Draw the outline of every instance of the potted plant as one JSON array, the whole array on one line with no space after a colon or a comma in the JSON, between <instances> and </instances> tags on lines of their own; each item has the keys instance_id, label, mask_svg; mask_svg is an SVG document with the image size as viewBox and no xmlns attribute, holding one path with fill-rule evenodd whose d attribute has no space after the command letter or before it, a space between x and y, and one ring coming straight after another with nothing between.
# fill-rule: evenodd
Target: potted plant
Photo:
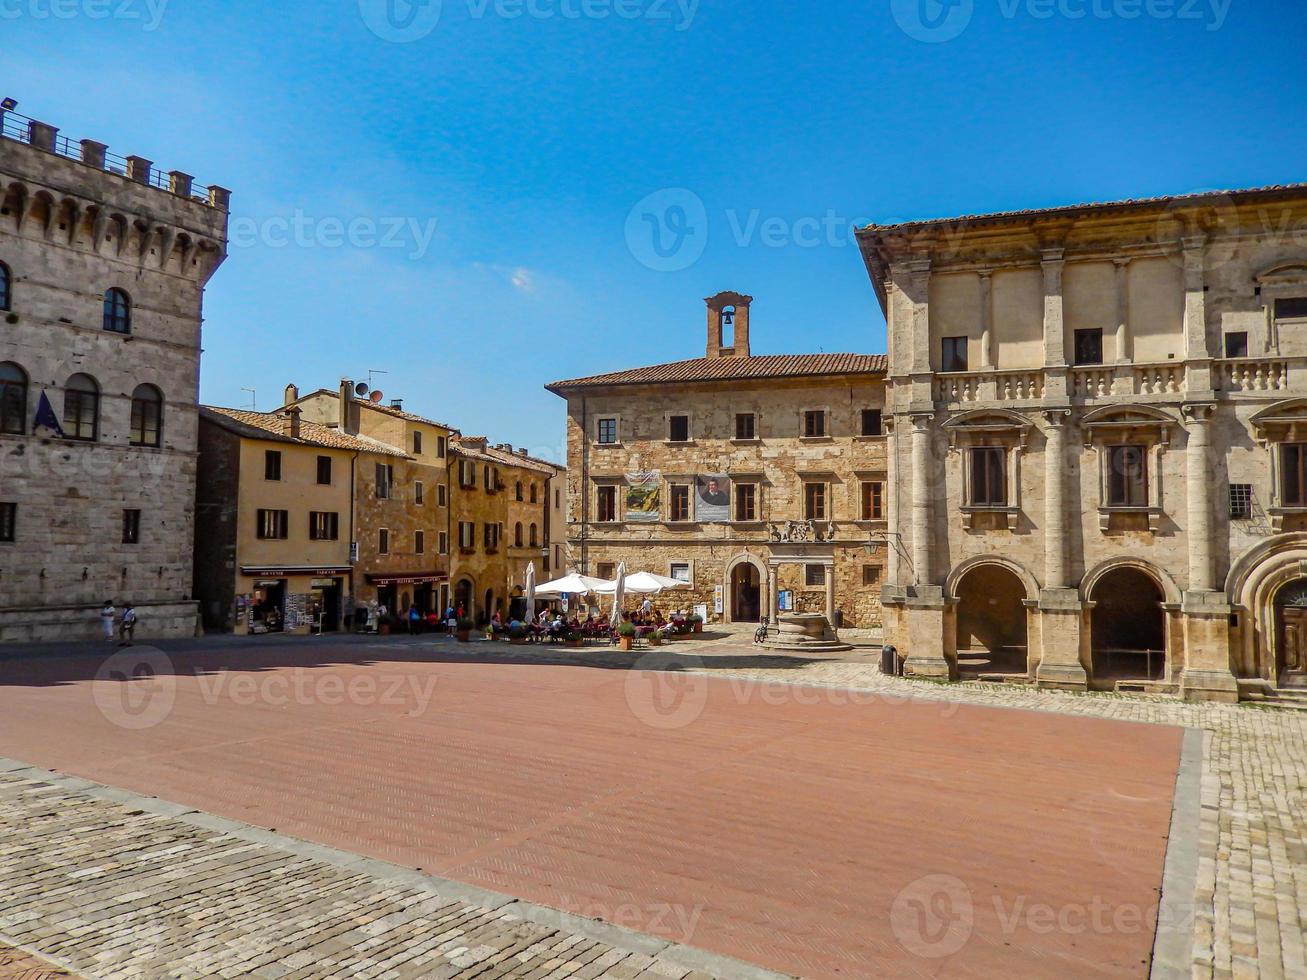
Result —
<instances>
[{"instance_id":1,"label":"potted plant","mask_svg":"<svg viewBox=\"0 0 1307 980\"><path fill-rule=\"evenodd\" d=\"M511 628L508 635L511 645L526 645L528 640L528 631L523 627L519 625Z\"/></svg>"},{"instance_id":2,"label":"potted plant","mask_svg":"<svg viewBox=\"0 0 1307 980\"><path fill-rule=\"evenodd\" d=\"M378 631L380 635L390 635L396 622L392 615L388 614L378 618Z\"/></svg>"},{"instance_id":3,"label":"potted plant","mask_svg":"<svg viewBox=\"0 0 1307 980\"><path fill-rule=\"evenodd\" d=\"M583 646L584 638L579 632L569 632L565 638L565 642L568 647L579 648Z\"/></svg>"},{"instance_id":4,"label":"potted plant","mask_svg":"<svg viewBox=\"0 0 1307 980\"><path fill-rule=\"evenodd\" d=\"M648 636L648 642L651 647L660 647L663 643L663 635L662 631L655 629Z\"/></svg>"},{"instance_id":5,"label":"potted plant","mask_svg":"<svg viewBox=\"0 0 1307 980\"><path fill-rule=\"evenodd\" d=\"M465 643L470 642L470 634L475 624L471 619L464 618L458 620L456 626L456 638L458 642Z\"/></svg>"},{"instance_id":6,"label":"potted plant","mask_svg":"<svg viewBox=\"0 0 1307 980\"><path fill-rule=\"evenodd\" d=\"M702 633L704 622L703 617L696 614L690 617L688 621L692 628L692 631L696 634Z\"/></svg>"},{"instance_id":7,"label":"potted plant","mask_svg":"<svg viewBox=\"0 0 1307 980\"><path fill-rule=\"evenodd\" d=\"M632 651L634 643L637 633L636 627L632 624L628 622L624 622L618 627L617 632L619 640L619 648L623 651Z\"/></svg>"}]
</instances>

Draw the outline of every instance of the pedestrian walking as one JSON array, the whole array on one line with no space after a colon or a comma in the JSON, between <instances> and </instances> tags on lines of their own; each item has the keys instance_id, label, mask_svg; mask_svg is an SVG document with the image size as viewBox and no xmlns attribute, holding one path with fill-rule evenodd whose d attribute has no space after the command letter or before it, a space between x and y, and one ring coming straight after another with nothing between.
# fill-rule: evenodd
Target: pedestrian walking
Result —
<instances>
[{"instance_id":1,"label":"pedestrian walking","mask_svg":"<svg viewBox=\"0 0 1307 980\"><path fill-rule=\"evenodd\" d=\"M134 631L138 621L138 617L133 605L128 602L125 607L121 617L119 626L120 646L134 646Z\"/></svg>"},{"instance_id":2,"label":"pedestrian walking","mask_svg":"<svg viewBox=\"0 0 1307 980\"><path fill-rule=\"evenodd\" d=\"M112 642L114 638L114 626L116 615L116 610L111 600L106 600L99 614L99 617L104 639L108 642Z\"/></svg>"}]
</instances>

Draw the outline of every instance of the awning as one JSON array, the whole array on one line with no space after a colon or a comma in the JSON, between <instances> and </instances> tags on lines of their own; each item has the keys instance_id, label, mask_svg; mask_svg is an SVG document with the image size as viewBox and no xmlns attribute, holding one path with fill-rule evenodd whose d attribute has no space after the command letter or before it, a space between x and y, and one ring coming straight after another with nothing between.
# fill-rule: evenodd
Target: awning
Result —
<instances>
[{"instance_id":1,"label":"awning","mask_svg":"<svg viewBox=\"0 0 1307 980\"><path fill-rule=\"evenodd\" d=\"M447 581L449 577L447 573L434 572L423 574L411 574L407 573L391 574L382 573L374 574L369 574L365 577L369 583L380 586L428 584L440 583Z\"/></svg>"},{"instance_id":2,"label":"awning","mask_svg":"<svg viewBox=\"0 0 1307 980\"><path fill-rule=\"evenodd\" d=\"M341 575L348 575L352 570L350 565L335 567L305 566L300 567L290 566L275 567L271 566L264 567L242 566L241 575L273 578L282 578L292 576L304 576L323 577Z\"/></svg>"}]
</instances>

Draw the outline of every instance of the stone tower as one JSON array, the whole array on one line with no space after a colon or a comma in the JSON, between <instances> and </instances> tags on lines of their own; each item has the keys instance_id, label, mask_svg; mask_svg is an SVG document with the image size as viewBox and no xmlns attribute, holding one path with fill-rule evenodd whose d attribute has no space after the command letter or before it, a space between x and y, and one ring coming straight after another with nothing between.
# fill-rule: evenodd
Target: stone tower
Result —
<instances>
[{"instance_id":1,"label":"stone tower","mask_svg":"<svg viewBox=\"0 0 1307 980\"><path fill-rule=\"evenodd\" d=\"M117 157L95 140L70 141L48 124L18 115L9 101L0 113L0 451L0 642L93 636L98 608L107 599L136 605L144 637L193 635L197 621L192 582L198 384L204 286L226 256L229 192L219 187L199 189L179 170L161 174L144 157Z\"/></svg>"},{"instance_id":2,"label":"stone tower","mask_svg":"<svg viewBox=\"0 0 1307 980\"><path fill-rule=\"evenodd\" d=\"M752 297L727 291L705 299L708 309L708 327L706 356L710 359L750 356L749 320ZM728 327L733 328L733 334L728 340L726 332Z\"/></svg>"}]
</instances>

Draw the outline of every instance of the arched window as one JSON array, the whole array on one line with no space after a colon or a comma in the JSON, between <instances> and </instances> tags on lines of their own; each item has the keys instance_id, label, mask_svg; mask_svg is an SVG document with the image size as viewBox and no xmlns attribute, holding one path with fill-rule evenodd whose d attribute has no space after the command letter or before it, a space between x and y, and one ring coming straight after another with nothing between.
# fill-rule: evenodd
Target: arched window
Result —
<instances>
[{"instance_id":1,"label":"arched window","mask_svg":"<svg viewBox=\"0 0 1307 980\"><path fill-rule=\"evenodd\" d=\"M163 409L163 398L159 388L149 384L142 384L135 389L132 396L130 431L130 441L132 445L138 446L157 447L161 445L161 436Z\"/></svg>"},{"instance_id":2,"label":"arched window","mask_svg":"<svg viewBox=\"0 0 1307 980\"><path fill-rule=\"evenodd\" d=\"M64 435L71 439L86 441L94 441L98 438L99 388L94 379L87 375L78 373L70 377L65 386L63 420Z\"/></svg>"},{"instance_id":3,"label":"arched window","mask_svg":"<svg viewBox=\"0 0 1307 980\"><path fill-rule=\"evenodd\" d=\"M517 481L516 486L516 492L515 496L516 500L520 502L523 501L523 486L521 481Z\"/></svg>"},{"instance_id":4,"label":"arched window","mask_svg":"<svg viewBox=\"0 0 1307 980\"><path fill-rule=\"evenodd\" d=\"M530 486L530 502L534 504L538 502L538 485L533 482Z\"/></svg>"},{"instance_id":5,"label":"arched window","mask_svg":"<svg viewBox=\"0 0 1307 980\"><path fill-rule=\"evenodd\" d=\"M129 334L131 330L131 302L126 292L117 288L111 288L105 293L103 312L103 330L124 334Z\"/></svg>"},{"instance_id":6,"label":"arched window","mask_svg":"<svg viewBox=\"0 0 1307 980\"><path fill-rule=\"evenodd\" d=\"M533 548L538 547L539 540L538 537L538 527L536 524L532 524L530 528L530 546Z\"/></svg>"},{"instance_id":7,"label":"arched window","mask_svg":"<svg viewBox=\"0 0 1307 980\"><path fill-rule=\"evenodd\" d=\"M9 267L0 261L0 311L8 311L11 309L12 294L12 276Z\"/></svg>"},{"instance_id":8,"label":"arched window","mask_svg":"<svg viewBox=\"0 0 1307 980\"><path fill-rule=\"evenodd\" d=\"M521 548L523 545L523 526L520 522L515 525L515 547Z\"/></svg>"},{"instance_id":9,"label":"arched window","mask_svg":"<svg viewBox=\"0 0 1307 980\"><path fill-rule=\"evenodd\" d=\"M16 364L9 362L0 362L0 433L21 435L26 433L28 379L26 372Z\"/></svg>"}]
</instances>

